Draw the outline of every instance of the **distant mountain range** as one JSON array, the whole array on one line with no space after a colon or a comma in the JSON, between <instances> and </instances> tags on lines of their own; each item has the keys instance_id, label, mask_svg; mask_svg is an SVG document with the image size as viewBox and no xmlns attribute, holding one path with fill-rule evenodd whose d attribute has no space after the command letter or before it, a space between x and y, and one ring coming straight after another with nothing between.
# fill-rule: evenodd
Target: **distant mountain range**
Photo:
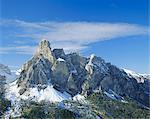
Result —
<instances>
[{"instance_id":1,"label":"distant mountain range","mask_svg":"<svg viewBox=\"0 0 150 119\"><path fill-rule=\"evenodd\" d=\"M6 97L11 100L15 105L17 101L26 100L38 102L44 101L49 102L60 102L64 100L83 100L90 95L96 92L100 92L104 94L113 100L117 100L122 102L126 102L126 98L129 98L144 107L148 108L150 107L149 102L150 91L149 93L150 85L150 75L142 75L126 69L120 69L113 65L104 61L101 57L97 57L93 53L89 58L81 56L77 53L65 54L64 49L51 49L49 41L45 40L40 42L38 49L31 59L25 63L19 71L15 74L16 80L13 82L8 84L6 93ZM14 73L12 73L8 67L1 64L0 67L0 75L6 75L6 79L10 80L11 75L14 80Z\"/></svg>"},{"instance_id":2,"label":"distant mountain range","mask_svg":"<svg viewBox=\"0 0 150 119\"><path fill-rule=\"evenodd\" d=\"M5 64L0 64L0 76L5 76L6 78L6 82L9 83L15 80L20 74L21 70L20 69L18 70L10 70L9 67L4 65Z\"/></svg>"}]
</instances>

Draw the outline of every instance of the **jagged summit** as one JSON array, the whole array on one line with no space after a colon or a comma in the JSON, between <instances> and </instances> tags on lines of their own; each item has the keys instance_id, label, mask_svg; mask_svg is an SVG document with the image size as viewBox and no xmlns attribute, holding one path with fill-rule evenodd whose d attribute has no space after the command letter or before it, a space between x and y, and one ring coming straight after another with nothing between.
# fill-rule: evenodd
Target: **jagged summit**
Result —
<instances>
[{"instance_id":1,"label":"jagged summit","mask_svg":"<svg viewBox=\"0 0 150 119\"><path fill-rule=\"evenodd\" d=\"M41 40L41 41L38 46L36 53L37 54L45 54L47 50L48 51L52 51L51 50L50 42L48 40L45 39Z\"/></svg>"},{"instance_id":2,"label":"jagged summit","mask_svg":"<svg viewBox=\"0 0 150 119\"><path fill-rule=\"evenodd\" d=\"M50 42L48 40L44 39L43 38L39 44L39 46L42 46L52 48L50 46Z\"/></svg>"},{"instance_id":3,"label":"jagged summit","mask_svg":"<svg viewBox=\"0 0 150 119\"><path fill-rule=\"evenodd\" d=\"M50 42L48 40L44 39L42 40L40 41L42 42L40 42L35 55L36 56L42 55L43 57L47 59L53 64L54 63L56 59L52 51L51 52Z\"/></svg>"},{"instance_id":4,"label":"jagged summit","mask_svg":"<svg viewBox=\"0 0 150 119\"><path fill-rule=\"evenodd\" d=\"M83 57L75 53L69 54L65 54L64 49L51 49L49 41L43 39L39 44L37 51L33 56L31 60L24 64L22 71L20 75L17 79L13 86L17 88L17 94L16 91L12 92L11 91L12 84L9 91L14 95L17 95L18 97L24 99L24 97L28 99L31 98L39 100L40 95L44 96L41 100L45 100L45 96L48 92L49 97L53 97L51 91L53 91L60 97L60 101L66 98L69 93L72 97L78 94L82 94L86 96L92 93L101 87L100 91L107 92L111 90L118 94L122 96L130 97L135 100L143 104L144 105L149 107L149 95L148 91L149 87L149 82L143 78L143 83L137 82L136 77L132 77L127 74L124 70L121 70L115 66L105 62L102 58L97 56L93 55L89 58ZM33 94L36 89L38 96ZM54 100L47 100L50 101Z\"/></svg>"}]
</instances>

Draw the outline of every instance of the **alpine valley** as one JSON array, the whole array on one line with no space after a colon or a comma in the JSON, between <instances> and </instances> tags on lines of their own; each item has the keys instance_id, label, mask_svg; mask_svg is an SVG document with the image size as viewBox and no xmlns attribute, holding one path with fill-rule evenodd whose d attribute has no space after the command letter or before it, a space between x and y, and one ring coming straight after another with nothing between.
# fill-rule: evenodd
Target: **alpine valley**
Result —
<instances>
[{"instance_id":1,"label":"alpine valley","mask_svg":"<svg viewBox=\"0 0 150 119\"><path fill-rule=\"evenodd\" d=\"M15 119L13 118L22 119L56 119L103 119L107 118L114 119L128 119L132 118L145 119L150 119L150 106L149 102L150 94L149 90L150 88L150 75L143 74L139 74L132 71L126 69L122 69L118 68L110 63L105 62L101 57L98 57L93 54L89 57L84 57L76 53L65 54L64 49L51 49L49 41L43 39L39 44L39 45L35 53L32 58L23 65L21 69L14 73L6 66L1 64L0 67L0 82L1 88L5 85L5 80L14 79L16 80L10 83L8 82L4 88L0 89L5 91L4 92L0 91L5 94L0 101L0 117L6 119Z\"/></svg>"}]
</instances>

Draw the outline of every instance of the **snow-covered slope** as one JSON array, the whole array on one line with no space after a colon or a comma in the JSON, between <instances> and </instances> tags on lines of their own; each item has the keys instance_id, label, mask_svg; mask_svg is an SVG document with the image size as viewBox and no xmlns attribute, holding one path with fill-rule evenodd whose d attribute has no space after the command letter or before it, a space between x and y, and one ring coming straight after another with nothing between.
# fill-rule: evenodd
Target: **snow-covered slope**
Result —
<instances>
[{"instance_id":1,"label":"snow-covered slope","mask_svg":"<svg viewBox=\"0 0 150 119\"><path fill-rule=\"evenodd\" d=\"M145 78L146 79L150 79L150 75L146 74L143 74L137 73L133 71L127 69L123 69L127 74L130 78L135 78L136 79L138 83L144 83Z\"/></svg>"},{"instance_id":2,"label":"snow-covered slope","mask_svg":"<svg viewBox=\"0 0 150 119\"><path fill-rule=\"evenodd\" d=\"M19 69L17 70L11 70L11 72L18 76L19 76L22 70L23 69Z\"/></svg>"},{"instance_id":3,"label":"snow-covered slope","mask_svg":"<svg viewBox=\"0 0 150 119\"><path fill-rule=\"evenodd\" d=\"M137 73L128 69L123 69L129 76L138 77L140 77L140 74Z\"/></svg>"},{"instance_id":4,"label":"snow-covered slope","mask_svg":"<svg viewBox=\"0 0 150 119\"><path fill-rule=\"evenodd\" d=\"M75 101L82 103L87 103L87 100L85 100L86 98L84 95L78 94L74 96L73 99Z\"/></svg>"},{"instance_id":5,"label":"snow-covered slope","mask_svg":"<svg viewBox=\"0 0 150 119\"><path fill-rule=\"evenodd\" d=\"M13 82L20 74L20 71L18 70L12 70L10 75L6 75L7 79L6 82L9 83Z\"/></svg>"},{"instance_id":6,"label":"snow-covered slope","mask_svg":"<svg viewBox=\"0 0 150 119\"><path fill-rule=\"evenodd\" d=\"M9 100L14 101L14 99L15 99L19 100L17 99L29 100L27 99L34 101L40 102L44 100L44 101L53 102L61 102L63 100L67 100L71 98L71 97L68 93L64 92L62 93L53 88L53 86L51 85L49 85L44 89L39 90L38 87L35 87L27 89L27 91L21 95L19 93L20 87L18 87L17 82L17 81L14 82L9 84L7 88L6 98L11 99Z\"/></svg>"}]
</instances>

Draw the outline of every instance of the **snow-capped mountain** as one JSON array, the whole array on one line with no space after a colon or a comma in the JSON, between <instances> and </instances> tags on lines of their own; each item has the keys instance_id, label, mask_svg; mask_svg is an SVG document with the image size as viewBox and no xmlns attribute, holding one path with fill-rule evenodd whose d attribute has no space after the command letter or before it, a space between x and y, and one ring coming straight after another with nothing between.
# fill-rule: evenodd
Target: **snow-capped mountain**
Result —
<instances>
[{"instance_id":1,"label":"snow-capped mountain","mask_svg":"<svg viewBox=\"0 0 150 119\"><path fill-rule=\"evenodd\" d=\"M101 92L109 95L110 89L111 91L110 95L114 95L116 99L116 97L121 97L122 100L124 96L125 97L129 97L134 100L148 107L149 107L149 82L148 78L130 71L120 69L110 63L106 63L103 59L92 54L89 58L83 57L76 53L67 54L61 49L51 49L49 41L44 40L40 42L38 49L31 59L23 65L19 77L17 77L16 81L8 85L6 97L9 99L15 99L32 100L40 102L40 101L59 102L63 100L76 99L75 97L85 97L91 94L96 91Z\"/></svg>"},{"instance_id":2,"label":"snow-capped mountain","mask_svg":"<svg viewBox=\"0 0 150 119\"><path fill-rule=\"evenodd\" d=\"M9 83L13 81L20 75L21 69L17 70L10 70L9 67L2 64L0 64L0 76L5 76L7 84L8 83Z\"/></svg>"},{"instance_id":3,"label":"snow-capped mountain","mask_svg":"<svg viewBox=\"0 0 150 119\"><path fill-rule=\"evenodd\" d=\"M9 67L2 64L0 64L0 74L2 75L11 74L11 72L9 68L7 68Z\"/></svg>"}]
</instances>

